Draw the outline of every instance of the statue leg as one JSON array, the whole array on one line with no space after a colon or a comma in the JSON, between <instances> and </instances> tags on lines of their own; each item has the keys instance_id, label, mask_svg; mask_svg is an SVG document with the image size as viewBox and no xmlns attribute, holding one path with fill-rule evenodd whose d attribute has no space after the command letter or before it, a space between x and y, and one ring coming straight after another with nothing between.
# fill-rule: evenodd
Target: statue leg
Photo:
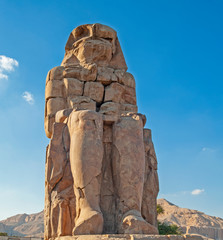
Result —
<instances>
[{"instance_id":1,"label":"statue leg","mask_svg":"<svg viewBox=\"0 0 223 240\"><path fill-rule=\"evenodd\" d=\"M141 115L134 114L129 116L123 116L119 121L114 124L113 129L113 174L118 203L118 210L121 214L118 216L119 228L119 233L132 234L159 234L156 228L144 220L141 214L141 208L143 192L145 164L145 155L143 137L143 123Z\"/></svg>"},{"instance_id":2,"label":"statue leg","mask_svg":"<svg viewBox=\"0 0 223 240\"><path fill-rule=\"evenodd\" d=\"M102 134L103 136L103 123L101 114L93 111L85 110L80 111L73 111L70 115L68 121L68 126L70 134L70 159L71 167L74 183L74 188L76 199L76 213L75 226L73 230L73 235L84 234L101 234L103 229L103 217L99 206L100 192L100 177L102 165L103 151Z\"/></svg>"}]
</instances>

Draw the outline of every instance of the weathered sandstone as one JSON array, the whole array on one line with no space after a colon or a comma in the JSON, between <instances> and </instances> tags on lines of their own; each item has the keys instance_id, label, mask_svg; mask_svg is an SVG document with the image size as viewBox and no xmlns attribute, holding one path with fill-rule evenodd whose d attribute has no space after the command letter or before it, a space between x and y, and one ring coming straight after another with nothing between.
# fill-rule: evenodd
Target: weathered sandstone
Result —
<instances>
[{"instance_id":1,"label":"weathered sandstone","mask_svg":"<svg viewBox=\"0 0 223 240\"><path fill-rule=\"evenodd\" d=\"M51 140L47 149L46 160L45 203L45 239L51 239L63 236L72 236L96 234L157 234L156 198L158 193L159 187L157 172L157 161L151 135L151 130L144 129L146 118L143 114L137 113L135 80L131 73L126 72L127 68L123 54L115 31L107 26L99 24L87 24L75 28L70 35L65 48L65 55L61 65L50 70L47 76L46 83L45 128L46 134Z\"/></svg>"}]
</instances>

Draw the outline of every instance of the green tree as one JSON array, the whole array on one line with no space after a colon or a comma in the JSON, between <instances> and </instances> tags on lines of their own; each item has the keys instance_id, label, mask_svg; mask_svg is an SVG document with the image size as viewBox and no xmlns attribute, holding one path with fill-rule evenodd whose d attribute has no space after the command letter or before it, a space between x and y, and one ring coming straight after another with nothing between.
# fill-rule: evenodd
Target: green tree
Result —
<instances>
[{"instance_id":1,"label":"green tree","mask_svg":"<svg viewBox=\"0 0 223 240\"><path fill-rule=\"evenodd\" d=\"M8 234L4 232L0 232L0 236L8 236Z\"/></svg>"},{"instance_id":2,"label":"green tree","mask_svg":"<svg viewBox=\"0 0 223 240\"><path fill-rule=\"evenodd\" d=\"M165 223L162 223L158 221L158 230L160 235L181 235L182 233L180 229L177 225L173 224L169 225Z\"/></svg>"},{"instance_id":3,"label":"green tree","mask_svg":"<svg viewBox=\"0 0 223 240\"><path fill-rule=\"evenodd\" d=\"M164 213L164 211L163 207L159 204L157 204L157 213L158 215Z\"/></svg>"},{"instance_id":4,"label":"green tree","mask_svg":"<svg viewBox=\"0 0 223 240\"><path fill-rule=\"evenodd\" d=\"M165 223L162 223L158 221L158 230L160 235L181 235L182 233L180 229L177 225L173 224L169 225ZM158 214L163 214L164 212L164 210L162 206L158 204L157 205L157 214L160 215Z\"/></svg>"}]
</instances>

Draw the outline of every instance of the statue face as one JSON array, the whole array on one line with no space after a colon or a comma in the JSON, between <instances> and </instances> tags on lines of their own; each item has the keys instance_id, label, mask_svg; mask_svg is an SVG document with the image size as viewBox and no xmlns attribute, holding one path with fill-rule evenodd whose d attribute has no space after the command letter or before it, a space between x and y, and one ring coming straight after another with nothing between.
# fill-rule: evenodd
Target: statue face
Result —
<instances>
[{"instance_id":1,"label":"statue face","mask_svg":"<svg viewBox=\"0 0 223 240\"><path fill-rule=\"evenodd\" d=\"M65 48L72 51L79 61L85 63L96 63L100 65L105 65L109 63L115 51L116 32L111 28L107 26L99 24L85 24L87 25L82 25L73 30Z\"/></svg>"},{"instance_id":2,"label":"statue face","mask_svg":"<svg viewBox=\"0 0 223 240\"><path fill-rule=\"evenodd\" d=\"M91 64L95 63L99 66L108 66L112 68L124 69L127 70L127 68L123 54L118 40L116 31L108 26L97 23L95 24L88 24L82 25L74 29L71 33L66 44L65 49L65 55L61 66L69 66L69 67L87 63L87 64Z\"/></svg>"},{"instance_id":3,"label":"statue face","mask_svg":"<svg viewBox=\"0 0 223 240\"><path fill-rule=\"evenodd\" d=\"M73 44L74 53L80 62L91 63L96 63L100 65L105 65L109 63L112 57L113 48L112 43L112 39L107 39L96 37L92 36L94 37L89 37L83 38L79 40Z\"/></svg>"}]
</instances>

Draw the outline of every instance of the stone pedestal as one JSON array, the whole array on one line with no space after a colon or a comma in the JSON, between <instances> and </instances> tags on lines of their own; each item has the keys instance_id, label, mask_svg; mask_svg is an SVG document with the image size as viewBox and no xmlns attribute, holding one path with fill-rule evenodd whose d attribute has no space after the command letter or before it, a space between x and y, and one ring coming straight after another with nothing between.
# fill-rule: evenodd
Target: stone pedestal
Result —
<instances>
[{"instance_id":1,"label":"stone pedestal","mask_svg":"<svg viewBox=\"0 0 223 240\"><path fill-rule=\"evenodd\" d=\"M65 236L56 238L55 240L202 240L204 239L206 240L209 239L198 235L191 235L187 234L183 235L156 235L136 234L105 234L103 235L85 235L69 236Z\"/></svg>"}]
</instances>

